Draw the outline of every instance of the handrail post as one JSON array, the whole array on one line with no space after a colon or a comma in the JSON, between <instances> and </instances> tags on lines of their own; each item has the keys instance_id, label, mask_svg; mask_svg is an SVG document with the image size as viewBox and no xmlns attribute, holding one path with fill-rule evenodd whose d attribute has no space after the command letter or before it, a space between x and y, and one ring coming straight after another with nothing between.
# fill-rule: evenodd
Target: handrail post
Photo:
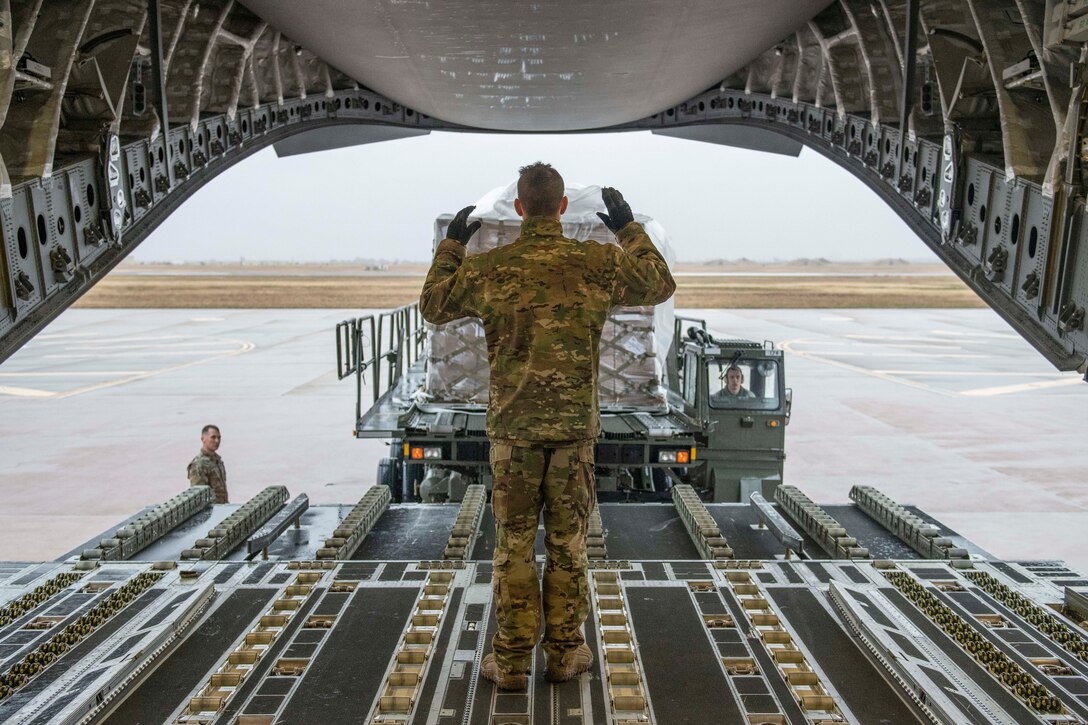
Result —
<instances>
[{"instance_id":1,"label":"handrail post","mask_svg":"<svg viewBox=\"0 0 1088 725\"><path fill-rule=\"evenodd\" d=\"M358 427L362 414L361 400L362 394L362 381L363 369L361 357L361 337L362 333L359 317L352 320L351 329L352 344L350 352L355 367L356 377L356 411L354 427L355 434L358 435Z\"/></svg>"},{"instance_id":2,"label":"handrail post","mask_svg":"<svg viewBox=\"0 0 1088 725\"><path fill-rule=\"evenodd\" d=\"M380 383L380 366L377 359L379 344L379 337L381 333L381 319L379 315L377 322L377 326L375 329L375 320L373 316L370 318L371 346L371 366L373 369L373 399L376 404L379 395L378 390Z\"/></svg>"}]
</instances>

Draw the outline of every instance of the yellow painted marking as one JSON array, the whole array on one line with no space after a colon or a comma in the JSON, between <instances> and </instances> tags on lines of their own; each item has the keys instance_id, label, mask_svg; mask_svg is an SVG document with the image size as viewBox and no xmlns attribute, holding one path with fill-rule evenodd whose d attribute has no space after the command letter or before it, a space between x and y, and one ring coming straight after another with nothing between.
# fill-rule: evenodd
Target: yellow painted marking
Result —
<instances>
[{"instance_id":1,"label":"yellow painted marking","mask_svg":"<svg viewBox=\"0 0 1088 725\"><path fill-rule=\"evenodd\" d=\"M41 371L9 372L0 372L0 377L72 377L81 376L88 377L130 375L142 374L149 371L138 370L136 371L56 371L51 372Z\"/></svg>"},{"instance_id":2,"label":"yellow painted marking","mask_svg":"<svg viewBox=\"0 0 1088 725\"><path fill-rule=\"evenodd\" d=\"M947 340L936 338L920 336L912 336L908 335L904 336L886 335L858 334L845 334L843 337L856 340L913 342L922 343L947 343Z\"/></svg>"},{"instance_id":3,"label":"yellow painted marking","mask_svg":"<svg viewBox=\"0 0 1088 725\"><path fill-rule=\"evenodd\" d=\"M874 347L883 348L913 350L962 350L962 346L949 342L939 343L928 343L924 342L912 343L897 343L876 342L868 344Z\"/></svg>"},{"instance_id":4,"label":"yellow painted marking","mask_svg":"<svg viewBox=\"0 0 1088 725\"><path fill-rule=\"evenodd\" d=\"M895 375L938 376L952 376L975 377L991 376L996 377L1058 377L1061 373L1039 372L993 371L948 371L894 370L876 370L872 372Z\"/></svg>"},{"instance_id":5,"label":"yellow painted marking","mask_svg":"<svg viewBox=\"0 0 1088 725\"><path fill-rule=\"evenodd\" d=\"M57 397L63 398L107 388L121 385L162 374L202 364L219 358L236 356L253 350L256 346L250 342L235 340L228 340L240 346L236 349L207 357L135 375L71 390L60 395Z\"/></svg>"},{"instance_id":6,"label":"yellow painted marking","mask_svg":"<svg viewBox=\"0 0 1088 725\"><path fill-rule=\"evenodd\" d=\"M54 333L45 333L35 336L34 340L36 343L49 340L56 340L68 338L84 338L93 336L97 333L84 331L82 332Z\"/></svg>"},{"instance_id":7,"label":"yellow painted marking","mask_svg":"<svg viewBox=\"0 0 1088 725\"><path fill-rule=\"evenodd\" d=\"M895 357L914 358L937 359L979 359L991 357L989 355L983 354L955 353L916 353L903 351L905 352L876 352L872 353L872 357Z\"/></svg>"},{"instance_id":8,"label":"yellow painted marking","mask_svg":"<svg viewBox=\"0 0 1088 725\"><path fill-rule=\"evenodd\" d=\"M0 394L21 397L57 397L58 393L51 391L9 386L0 386Z\"/></svg>"},{"instance_id":9,"label":"yellow painted marking","mask_svg":"<svg viewBox=\"0 0 1088 725\"><path fill-rule=\"evenodd\" d=\"M930 334L936 335L953 336L958 338L969 337L995 339L1006 339L1015 340L1020 339L1018 335L1007 333L999 333L977 332L953 330L931 330Z\"/></svg>"},{"instance_id":10,"label":"yellow painted marking","mask_svg":"<svg viewBox=\"0 0 1088 725\"><path fill-rule=\"evenodd\" d=\"M44 355L43 358L62 358L69 362L79 358L105 359L111 357L139 355L145 357L178 357L196 355L203 356L197 359L151 370L129 371L26 372L0 373L8 377L33 376L62 378L67 377L94 377L115 376L111 379L63 391L49 391L0 385L0 394L23 397L54 398L60 399L126 384L191 367L222 358L240 355L256 349L254 343L230 338L218 338L194 341L190 338L167 338L162 337L144 338L99 338L103 348L98 353L87 347L81 349L82 354L70 354ZM165 344L140 346L134 351L121 350L114 343L123 341L128 342L138 339L155 340L160 342L165 339L183 341ZM163 350L164 347L199 344L206 347L210 342L235 345L235 349L173 350Z\"/></svg>"},{"instance_id":11,"label":"yellow painted marking","mask_svg":"<svg viewBox=\"0 0 1088 725\"><path fill-rule=\"evenodd\" d=\"M923 383L872 370L845 362L824 357L793 348L793 344L803 344L816 341L802 340L794 340L792 341L784 341L778 344L778 348L796 355L879 379L948 397L955 397L953 393L930 386Z\"/></svg>"},{"instance_id":12,"label":"yellow painted marking","mask_svg":"<svg viewBox=\"0 0 1088 725\"><path fill-rule=\"evenodd\" d=\"M1058 380L1039 381L1014 385L974 389L960 392L961 396L984 397L1024 392L1041 389L1084 384L1083 379L1076 375L1075 377L1064 377Z\"/></svg>"},{"instance_id":13,"label":"yellow painted marking","mask_svg":"<svg viewBox=\"0 0 1088 725\"><path fill-rule=\"evenodd\" d=\"M168 340L194 340L192 335L146 335L98 336L93 333L86 333L78 336L74 335L70 336L81 338L74 340L67 340L60 337L42 340L36 337L33 344L66 344L72 346L88 346L107 347L112 349L120 343L127 343L144 341L157 342Z\"/></svg>"}]
</instances>

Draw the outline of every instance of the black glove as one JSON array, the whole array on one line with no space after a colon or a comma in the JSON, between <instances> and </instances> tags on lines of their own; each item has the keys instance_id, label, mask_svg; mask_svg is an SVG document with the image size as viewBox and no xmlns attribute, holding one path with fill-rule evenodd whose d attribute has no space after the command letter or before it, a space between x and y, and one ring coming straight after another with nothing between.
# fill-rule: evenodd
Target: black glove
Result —
<instances>
[{"instance_id":1,"label":"black glove","mask_svg":"<svg viewBox=\"0 0 1088 725\"><path fill-rule=\"evenodd\" d=\"M608 214L598 212L597 214L605 225L615 234L634 219L630 206L626 203L619 191L611 187L603 187L601 194Z\"/></svg>"},{"instance_id":2,"label":"black glove","mask_svg":"<svg viewBox=\"0 0 1088 725\"><path fill-rule=\"evenodd\" d=\"M449 225L446 233L446 237L455 241L464 246L474 234L478 231L482 224L482 221L476 221L471 224L467 223L468 217L474 210L476 206L468 206L459 211Z\"/></svg>"}]
</instances>

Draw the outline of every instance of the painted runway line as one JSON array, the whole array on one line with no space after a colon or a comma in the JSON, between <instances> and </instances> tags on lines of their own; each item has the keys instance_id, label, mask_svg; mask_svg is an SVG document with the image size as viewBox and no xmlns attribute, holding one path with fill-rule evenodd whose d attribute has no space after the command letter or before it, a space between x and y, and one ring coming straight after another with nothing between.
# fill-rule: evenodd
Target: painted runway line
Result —
<instances>
[{"instance_id":1,"label":"painted runway line","mask_svg":"<svg viewBox=\"0 0 1088 725\"><path fill-rule=\"evenodd\" d=\"M944 396L987 397L1020 393L1073 385L1083 381L1079 375L1054 372L1036 372L989 370L941 370L897 368L893 369L871 368L837 359L847 357L852 359L877 358L915 359L931 361L940 360L980 360L997 357L982 353L935 352L930 350L952 350L963 349L957 345L933 345L934 338L867 334L843 336L857 342L843 342L813 338L782 341L777 347L794 355L855 372L867 376ZM1028 382L962 390L948 389L912 378L972 378L981 377L1032 377L1045 379ZM835 346L874 348L867 350L824 349ZM985 340L957 340L969 344L987 344ZM1005 337L980 332L988 338ZM903 340L912 340L915 344L903 344ZM813 345L816 349L804 349L808 345ZM897 348L891 352L881 348Z\"/></svg>"},{"instance_id":2,"label":"painted runway line","mask_svg":"<svg viewBox=\"0 0 1088 725\"><path fill-rule=\"evenodd\" d=\"M1060 387L1079 384L1083 384L1083 380L1077 375L1063 377L1056 380L1040 381L1015 385L992 387L962 391L958 394L965 396L980 397L1008 394L1012 393L1025 392L1047 388Z\"/></svg>"},{"instance_id":3,"label":"painted runway line","mask_svg":"<svg viewBox=\"0 0 1088 725\"><path fill-rule=\"evenodd\" d=\"M46 371L40 370L4 371L0 375L5 380L46 380L75 383L77 378L108 378L97 382L80 385L69 389L53 390L11 385L0 385L0 396L35 398L62 399L122 385L225 358L244 354L256 348L253 343L232 338L176 335L89 337L80 332L78 339L67 339L74 336L57 335L46 343L52 345L48 349L58 351L37 356L38 361L55 360L69 363L90 360L138 359L147 363L149 358L171 358L185 361L150 369L132 370L114 370ZM184 360L197 355L200 359ZM67 345L59 350L54 345Z\"/></svg>"}]
</instances>

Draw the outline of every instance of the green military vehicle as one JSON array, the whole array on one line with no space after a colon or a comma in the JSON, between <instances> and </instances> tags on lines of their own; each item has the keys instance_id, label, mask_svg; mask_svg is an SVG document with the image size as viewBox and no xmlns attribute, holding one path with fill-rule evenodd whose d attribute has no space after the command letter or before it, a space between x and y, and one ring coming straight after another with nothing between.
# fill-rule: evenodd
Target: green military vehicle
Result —
<instances>
[{"instance_id":1,"label":"green military vehicle","mask_svg":"<svg viewBox=\"0 0 1088 725\"><path fill-rule=\"evenodd\" d=\"M650 501L670 498L672 486L690 483L704 500L718 502L746 502L755 491L770 499L783 477L785 427L790 420L791 390L786 387L783 353L771 344L737 339L717 340L708 333L704 321L677 317L661 376L664 404L653 410L601 405L602 432L596 447L598 499L604 501ZM429 350L437 329L424 324L416 305L348 320L336 325L339 379L354 377L356 385L355 437L391 440L391 455L378 465L378 482L391 488L395 501L459 502L470 484L482 483L490 488L489 444L485 431L485 402L437 402L427 395L428 374L439 364ZM370 407L363 410L368 387Z\"/></svg>"}]
</instances>

